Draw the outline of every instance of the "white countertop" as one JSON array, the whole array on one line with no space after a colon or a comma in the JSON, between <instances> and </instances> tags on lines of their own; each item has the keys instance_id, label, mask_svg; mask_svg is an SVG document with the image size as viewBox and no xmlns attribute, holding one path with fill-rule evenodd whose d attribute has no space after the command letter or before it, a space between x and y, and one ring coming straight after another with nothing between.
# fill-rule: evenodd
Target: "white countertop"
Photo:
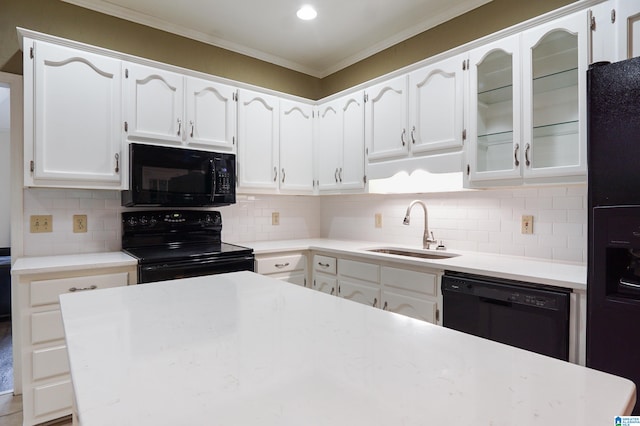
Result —
<instances>
[{"instance_id":1,"label":"white countertop","mask_svg":"<svg viewBox=\"0 0 640 426\"><path fill-rule=\"evenodd\" d=\"M248 272L227 274L61 295L60 299L79 418L83 426L270 425L494 425L611 425L614 416L628 414L635 401L635 387L631 381L367 306Z\"/></svg>"},{"instance_id":2,"label":"white countertop","mask_svg":"<svg viewBox=\"0 0 640 426\"><path fill-rule=\"evenodd\" d=\"M245 242L239 244L253 248L256 255L293 251L310 250L329 251L345 255L354 255L379 261L391 261L408 265L428 267L441 270L448 270L551 285L585 291L587 274L586 265L512 256L453 250L447 250L443 253L454 253L460 256L443 259L422 259L410 257L369 252L365 248L388 247L410 248L418 250L422 247L412 247L366 241L347 241L327 239L302 239L296 240Z\"/></svg>"},{"instance_id":3,"label":"white countertop","mask_svg":"<svg viewBox=\"0 0 640 426\"><path fill-rule=\"evenodd\" d=\"M60 272L72 270L81 270L105 267L137 266L137 260L123 252L101 252L99 253L87 253L67 255L23 257L16 260L11 270L12 275L54 272Z\"/></svg>"}]
</instances>

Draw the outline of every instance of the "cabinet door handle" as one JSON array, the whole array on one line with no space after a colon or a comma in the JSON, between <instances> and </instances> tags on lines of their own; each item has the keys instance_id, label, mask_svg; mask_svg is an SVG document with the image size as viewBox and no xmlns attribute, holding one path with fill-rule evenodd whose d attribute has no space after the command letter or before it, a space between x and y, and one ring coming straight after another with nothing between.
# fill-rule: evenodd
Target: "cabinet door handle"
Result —
<instances>
[{"instance_id":1,"label":"cabinet door handle","mask_svg":"<svg viewBox=\"0 0 640 426\"><path fill-rule=\"evenodd\" d=\"M285 177L286 177L285 173L285 169L283 167L281 170L282 178L281 182L284 183L285 181Z\"/></svg>"},{"instance_id":2,"label":"cabinet door handle","mask_svg":"<svg viewBox=\"0 0 640 426\"><path fill-rule=\"evenodd\" d=\"M373 307L377 307L377 298L374 298L373 304L372 305Z\"/></svg>"},{"instance_id":3,"label":"cabinet door handle","mask_svg":"<svg viewBox=\"0 0 640 426\"><path fill-rule=\"evenodd\" d=\"M97 289L97 286L95 285L91 285L91 286L83 288L72 287L68 290L69 292L84 291L93 290Z\"/></svg>"},{"instance_id":4,"label":"cabinet door handle","mask_svg":"<svg viewBox=\"0 0 640 426\"><path fill-rule=\"evenodd\" d=\"M415 136L415 130L416 130L415 126L413 126L411 132L411 136L412 144L415 144L416 143Z\"/></svg>"},{"instance_id":5,"label":"cabinet door handle","mask_svg":"<svg viewBox=\"0 0 640 426\"><path fill-rule=\"evenodd\" d=\"M177 120L178 126L177 135L180 136L181 134L181 126L182 124L181 119L178 118Z\"/></svg>"},{"instance_id":6,"label":"cabinet door handle","mask_svg":"<svg viewBox=\"0 0 640 426\"><path fill-rule=\"evenodd\" d=\"M518 167L520 163L518 158L519 144L517 144L515 145L514 156L514 162L516 167Z\"/></svg>"},{"instance_id":7,"label":"cabinet door handle","mask_svg":"<svg viewBox=\"0 0 640 426\"><path fill-rule=\"evenodd\" d=\"M288 266L291 264L288 262L283 264L278 263L274 265L277 268L283 268Z\"/></svg>"},{"instance_id":8,"label":"cabinet door handle","mask_svg":"<svg viewBox=\"0 0 640 426\"><path fill-rule=\"evenodd\" d=\"M277 167L274 166L274 176L273 181L276 182L277 180Z\"/></svg>"},{"instance_id":9,"label":"cabinet door handle","mask_svg":"<svg viewBox=\"0 0 640 426\"><path fill-rule=\"evenodd\" d=\"M528 142L525 149L525 163L528 168L531 164L529 158L530 145Z\"/></svg>"},{"instance_id":10,"label":"cabinet door handle","mask_svg":"<svg viewBox=\"0 0 640 426\"><path fill-rule=\"evenodd\" d=\"M338 175L339 177L339 182L342 183L342 168L340 168L339 171Z\"/></svg>"},{"instance_id":11,"label":"cabinet door handle","mask_svg":"<svg viewBox=\"0 0 640 426\"><path fill-rule=\"evenodd\" d=\"M318 262L318 265L324 268L326 268L330 266L330 264L326 263L327 264L320 262Z\"/></svg>"},{"instance_id":12,"label":"cabinet door handle","mask_svg":"<svg viewBox=\"0 0 640 426\"><path fill-rule=\"evenodd\" d=\"M383 310L387 310L388 304L387 300L386 302L385 300L384 305L382 308Z\"/></svg>"},{"instance_id":13,"label":"cabinet door handle","mask_svg":"<svg viewBox=\"0 0 640 426\"><path fill-rule=\"evenodd\" d=\"M119 173L119 157L120 157L119 153L116 153L114 157L115 157L115 163L116 161L115 169L115 173Z\"/></svg>"},{"instance_id":14,"label":"cabinet door handle","mask_svg":"<svg viewBox=\"0 0 640 426\"><path fill-rule=\"evenodd\" d=\"M401 138L402 146L404 147L406 144L405 138L406 134L406 129L403 129L402 133L401 134Z\"/></svg>"},{"instance_id":15,"label":"cabinet door handle","mask_svg":"<svg viewBox=\"0 0 640 426\"><path fill-rule=\"evenodd\" d=\"M338 168L336 168L334 173L334 177L336 184L338 181L338 175L337 177L338 172Z\"/></svg>"},{"instance_id":16,"label":"cabinet door handle","mask_svg":"<svg viewBox=\"0 0 640 426\"><path fill-rule=\"evenodd\" d=\"M330 295L331 294L332 296L335 292L335 287L332 287Z\"/></svg>"},{"instance_id":17,"label":"cabinet door handle","mask_svg":"<svg viewBox=\"0 0 640 426\"><path fill-rule=\"evenodd\" d=\"M190 121L191 130L190 135L191 138L195 137L194 136L194 122L192 121Z\"/></svg>"}]
</instances>

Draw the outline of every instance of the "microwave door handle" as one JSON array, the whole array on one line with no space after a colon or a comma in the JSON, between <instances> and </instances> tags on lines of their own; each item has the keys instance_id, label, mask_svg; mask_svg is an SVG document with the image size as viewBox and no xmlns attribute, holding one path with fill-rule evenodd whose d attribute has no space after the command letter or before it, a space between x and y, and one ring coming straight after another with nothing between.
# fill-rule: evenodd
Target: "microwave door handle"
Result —
<instances>
[{"instance_id":1,"label":"microwave door handle","mask_svg":"<svg viewBox=\"0 0 640 426\"><path fill-rule=\"evenodd\" d=\"M211 200L213 203L215 196L216 192L217 194L216 185L216 172L215 165L213 159L210 159L209 162L210 162L211 178L212 182L211 183L212 187L211 196Z\"/></svg>"}]
</instances>

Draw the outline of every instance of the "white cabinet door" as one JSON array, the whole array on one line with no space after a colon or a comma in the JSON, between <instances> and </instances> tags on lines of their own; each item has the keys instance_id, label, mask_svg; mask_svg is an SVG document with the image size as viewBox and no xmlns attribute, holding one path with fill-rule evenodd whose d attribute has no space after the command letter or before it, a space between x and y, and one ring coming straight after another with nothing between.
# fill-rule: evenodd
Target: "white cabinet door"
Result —
<instances>
[{"instance_id":1,"label":"white cabinet door","mask_svg":"<svg viewBox=\"0 0 640 426\"><path fill-rule=\"evenodd\" d=\"M279 144L280 150L279 154L280 170L279 186L281 190L290 191L312 193L314 188L313 157L313 109L312 105L281 99L280 104L280 137Z\"/></svg>"},{"instance_id":2,"label":"white cabinet door","mask_svg":"<svg viewBox=\"0 0 640 426\"><path fill-rule=\"evenodd\" d=\"M238 155L238 183L240 188L278 189L279 174L278 165L279 115L279 101L277 97L249 90L239 89L238 94L238 139L237 143Z\"/></svg>"},{"instance_id":3,"label":"white cabinet door","mask_svg":"<svg viewBox=\"0 0 640 426\"><path fill-rule=\"evenodd\" d=\"M640 56L640 3L636 0L617 0L616 17L616 21L618 41L618 57L620 60L632 58Z\"/></svg>"},{"instance_id":4,"label":"white cabinet door","mask_svg":"<svg viewBox=\"0 0 640 426\"><path fill-rule=\"evenodd\" d=\"M520 35L518 34L480 47L470 52L469 109L469 124L468 163L467 172L471 182L478 181L520 177L521 135L521 114Z\"/></svg>"},{"instance_id":5,"label":"white cabinet door","mask_svg":"<svg viewBox=\"0 0 640 426\"><path fill-rule=\"evenodd\" d=\"M365 144L364 125L364 118L365 108L363 91L359 91L341 99L342 118L342 170L339 170L339 178L342 189L361 189L365 186L364 151Z\"/></svg>"},{"instance_id":6,"label":"white cabinet door","mask_svg":"<svg viewBox=\"0 0 640 426\"><path fill-rule=\"evenodd\" d=\"M615 62L624 58L624 56L619 56L621 51L619 44L620 40L616 36L616 22L618 14L616 10L615 1L608 1L593 6L589 8L588 13L589 22L591 27L589 33L589 42L590 48L588 62L589 64L602 61ZM623 0L623 3L627 1Z\"/></svg>"},{"instance_id":7,"label":"white cabinet door","mask_svg":"<svg viewBox=\"0 0 640 426\"><path fill-rule=\"evenodd\" d=\"M375 85L367 89L367 101L365 105L365 136L369 162L384 159L406 156L408 152L409 133L407 127L408 120L407 115L407 76L401 76L385 82Z\"/></svg>"},{"instance_id":8,"label":"white cabinet door","mask_svg":"<svg viewBox=\"0 0 640 426\"><path fill-rule=\"evenodd\" d=\"M343 126L342 100L340 99L323 104L318 107L318 115L315 145L318 185L319 191L328 190L335 190L340 188L340 183L338 177L339 170L342 166L342 149L343 145L342 124Z\"/></svg>"},{"instance_id":9,"label":"white cabinet door","mask_svg":"<svg viewBox=\"0 0 640 426\"><path fill-rule=\"evenodd\" d=\"M353 280L344 279L340 279L338 285L338 296L350 300L363 304L379 308L380 306L380 287Z\"/></svg>"},{"instance_id":10,"label":"white cabinet door","mask_svg":"<svg viewBox=\"0 0 640 426\"><path fill-rule=\"evenodd\" d=\"M522 168L524 177L551 177L586 174L586 108L587 34L587 12L583 11L534 28L523 33L522 37L523 65L522 77L523 81L523 119Z\"/></svg>"},{"instance_id":11,"label":"white cabinet door","mask_svg":"<svg viewBox=\"0 0 640 426\"><path fill-rule=\"evenodd\" d=\"M414 154L437 150L453 148L461 148L463 143L464 81L463 61L466 60L466 54L447 59L414 72L409 75L409 92L410 136L411 150Z\"/></svg>"},{"instance_id":12,"label":"white cabinet door","mask_svg":"<svg viewBox=\"0 0 640 426\"><path fill-rule=\"evenodd\" d=\"M42 42L34 42L34 57L25 54L25 110L25 160L34 162L32 173L26 168L25 176L27 185L106 188L121 188L121 137L122 133L121 104L121 61ZM33 97L28 96L33 91Z\"/></svg>"},{"instance_id":13,"label":"white cabinet door","mask_svg":"<svg viewBox=\"0 0 640 426\"><path fill-rule=\"evenodd\" d=\"M153 140L181 144L185 133L184 111L184 76L175 73L128 62L125 67L126 102L128 131L128 138L136 140Z\"/></svg>"},{"instance_id":14,"label":"white cabinet door","mask_svg":"<svg viewBox=\"0 0 640 426\"><path fill-rule=\"evenodd\" d=\"M429 322L434 324L437 323L437 303L432 300L428 300L407 295L386 291L382 291L382 309L385 310Z\"/></svg>"},{"instance_id":15,"label":"white cabinet door","mask_svg":"<svg viewBox=\"0 0 640 426\"><path fill-rule=\"evenodd\" d=\"M332 295L335 295L337 291L337 279L334 275L329 275L317 272L314 271L313 285L313 289Z\"/></svg>"},{"instance_id":16,"label":"white cabinet door","mask_svg":"<svg viewBox=\"0 0 640 426\"><path fill-rule=\"evenodd\" d=\"M186 82L186 140L188 144L216 150L229 151L235 151L236 123L236 106L235 97L236 89L230 86L201 79L187 77Z\"/></svg>"}]
</instances>

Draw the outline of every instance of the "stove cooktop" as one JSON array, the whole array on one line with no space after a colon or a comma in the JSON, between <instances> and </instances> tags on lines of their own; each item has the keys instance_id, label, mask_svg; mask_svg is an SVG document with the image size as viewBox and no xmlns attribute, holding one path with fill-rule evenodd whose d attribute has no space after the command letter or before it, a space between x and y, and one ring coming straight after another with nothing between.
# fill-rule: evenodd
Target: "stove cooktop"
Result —
<instances>
[{"instance_id":1,"label":"stove cooktop","mask_svg":"<svg viewBox=\"0 0 640 426\"><path fill-rule=\"evenodd\" d=\"M248 255L252 255L253 249L227 243L213 244L182 244L178 243L168 245L127 248L122 250L136 258L140 264L144 264L162 262L171 262L189 260L195 261L216 258L221 258Z\"/></svg>"}]
</instances>

